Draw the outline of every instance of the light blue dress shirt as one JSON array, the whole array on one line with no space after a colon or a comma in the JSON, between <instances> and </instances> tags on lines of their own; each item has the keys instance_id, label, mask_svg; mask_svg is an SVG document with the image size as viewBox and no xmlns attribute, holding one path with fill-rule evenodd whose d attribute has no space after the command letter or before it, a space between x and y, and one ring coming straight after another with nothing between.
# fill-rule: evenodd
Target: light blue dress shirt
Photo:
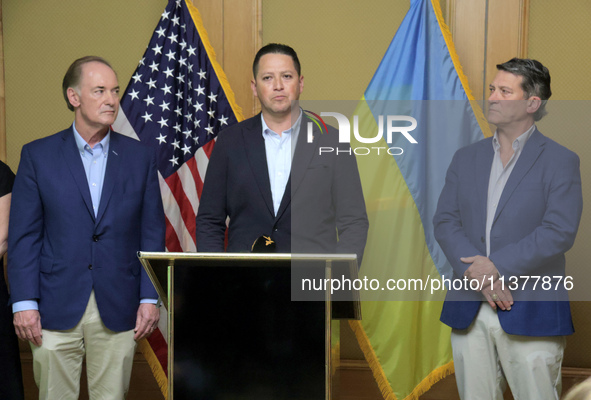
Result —
<instances>
[{"instance_id":1,"label":"light blue dress shirt","mask_svg":"<svg viewBox=\"0 0 591 400\"><path fill-rule=\"evenodd\" d=\"M291 163L299 133L299 128L301 123L302 113L300 108L299 115L292 127L282 132L281 136L277 133L271 130L266 123L261 113L262 129L262 133L265 143L266 157L275 215L277 215L291 171Z\"/></svg>"}]
</instances>

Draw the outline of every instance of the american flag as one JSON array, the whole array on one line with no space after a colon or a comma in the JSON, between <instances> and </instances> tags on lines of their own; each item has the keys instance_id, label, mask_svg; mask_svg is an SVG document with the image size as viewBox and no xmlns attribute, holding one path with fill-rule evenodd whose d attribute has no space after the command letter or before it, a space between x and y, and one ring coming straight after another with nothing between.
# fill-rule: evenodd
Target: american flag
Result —
<instances>
[{"instance_id":1,"label":"american flag","mask_svg":"<svg viewBox=\"0 0 591 400\"><path fill-rule=\"evenodd\" d=\"M114 130L142 141L157 150L160 187L166 216L166 250L178 252L196 251L195 236L195 220L209 158L219 131L243 119L223 71L217 62L197 9L192 4L190 0L169 0L145 52L122 97L119 114L114 125ZM161 365L166 378L166 349L165 336L161 334L166 331L166 317L164 313L161 317L160 332L156 332L148 340ZM150 362L149 354L144 353Z\"/></svg>"}]
</instances>

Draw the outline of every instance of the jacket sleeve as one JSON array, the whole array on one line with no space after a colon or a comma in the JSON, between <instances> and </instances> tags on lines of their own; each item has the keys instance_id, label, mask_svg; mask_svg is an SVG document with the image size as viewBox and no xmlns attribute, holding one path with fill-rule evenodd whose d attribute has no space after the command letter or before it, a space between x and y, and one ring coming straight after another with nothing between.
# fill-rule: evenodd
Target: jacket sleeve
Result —
<instances>
[{"instance_id":1,"label":"jacket sleeve","mask_svg":"<svg viewBox=\"0 0 591 400\"><path fill-rule=\"evenodd\" d=\"M226 135L220 134L212 152L208 165L196 221L196 241L197 251L202 252L224 252L225 248L224 244L225 238L227 210L226 208L227 198L228 148L226 141Z\"/></svg>"},{"instance_id":2,"label":"jacket sleeve","mask_svg":"<svg viewBox=\"0 0 591 400\"><path fill-rule=\"evenodd\" d=\"M146 189L144 194L141 218L141 245L140 249L143 251L164 251L165 247L165 220L159 182L155 152L151 158L147 176ZM140 298L157 298L158 296L145 270L141 268L141 275Z\"/></svg>"},{"instance_id":3,"label":"jacket sleeve","mask_svg":"<svg viewBox=\"0 0 591 400\"><path fill-rule=\"evenodd\" d=\"M8 253L8 264L7 269L11 292L11 299L12 303L25 300L37 300L39 296L39 282L41 250L44 231L44 216L42 200L39 190L35 168L32 157L29 152L29 146L24 146L21 153L21 158L13 189L9 222Z\"/></svg>"}]
</instances>

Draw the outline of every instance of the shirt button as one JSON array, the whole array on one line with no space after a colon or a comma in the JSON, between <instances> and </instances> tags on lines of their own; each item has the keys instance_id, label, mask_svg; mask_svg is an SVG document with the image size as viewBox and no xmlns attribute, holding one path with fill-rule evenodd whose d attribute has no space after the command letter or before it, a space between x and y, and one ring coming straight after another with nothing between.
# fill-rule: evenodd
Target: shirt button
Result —
<instances>
[{"instance_id":1,"label":"shirt button","mask_svg":"<svg viewBox=\"0 0 591 400\"><path fill-rule=\"evenodd\" d=\"M99 240L99 236L97 235L93 235L92 238L94 242L98 242Z\"/></svg>"},{"instance_id":2,"label":"shirt button","mask_svg":"<svg viewBox=\"0 0 591 400\"><path fill-rule=\"evenodd\" d=\"M91 270L93 269L92 265L90 265L92 264L88 265L88 269Z\"/></svg>"},{"instance_id":3,"label":"shirt button","mask_svg":"<svg viewBox=\"0 0 591 400\"><path fill-rule=\"evenodd\" d=\"M95 187L97 186L96 183L92 183L92 186Z\"/></svg>"}]
</instances>

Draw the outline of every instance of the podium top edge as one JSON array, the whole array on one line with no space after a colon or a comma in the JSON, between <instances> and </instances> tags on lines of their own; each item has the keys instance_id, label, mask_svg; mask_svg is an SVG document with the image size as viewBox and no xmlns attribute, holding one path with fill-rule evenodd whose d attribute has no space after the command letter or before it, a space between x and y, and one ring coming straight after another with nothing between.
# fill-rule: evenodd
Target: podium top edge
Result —
<instances>
[{"instance_id":1,"label":"podium top edge","mask_svg":"<svg viewBox=\"0 0 591 400\"><path fill-rule=\"evenodd\" d=\"M205 258L221 260L248 260L252 261L261 260L279 260L310 261L317 260L324 261L328 260L341 261L357 261L357 254L326 254L286 253L225 253L171 252L150 252L138 251L138 257L141 259L166 260L193 259Z\"/></svg>"}]
</instances>

